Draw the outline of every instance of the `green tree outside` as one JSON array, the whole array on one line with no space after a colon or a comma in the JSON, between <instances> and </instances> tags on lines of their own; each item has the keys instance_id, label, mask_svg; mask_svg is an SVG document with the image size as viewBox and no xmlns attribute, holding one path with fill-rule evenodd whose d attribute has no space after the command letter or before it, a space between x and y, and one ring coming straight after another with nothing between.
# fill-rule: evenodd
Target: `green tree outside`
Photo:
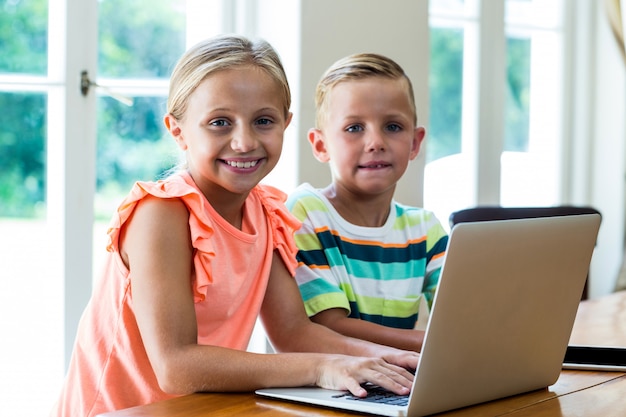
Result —
<instances>
[{"instance_id":1,"label":"green tree outside","mask_svg":"<svg viewBox=\"0 0 626 417\"><path fill-rule=\"evenodd\" d=\"M177 163L177 155L173 142L165 130L162 121L165 110L166 97L134 97L134 106L128 107L105 95L100 95L97 102L97 174L95 215L97 219L109 219L114 208L136 180L153 180ZM150 0L99 0L99 43L98 68L99 76L111 78L145 78L167 79L174 64L185 49L185 0L154 2ZM0 122L4 127L0 134L0 217L41 218L45 216L46 192L46 94L19 92L0 92ZM11 74L45 76L47 69L47 40L48 2L44 0L0 0L0 74Z\"/></svg>"},{"instance_id":2,"label":"green tree outside","mask_svg":"<svg viewBox=\"0 0 626 417\"><path fill-rule=\"evenodd\" d=\"M177 150L162 123L166 97L134 97L134 106L128 107L105 95L100 95L97 102L97 173L95 215L98 220L107 219L136 180L154 180L177 163ZM98 76L109 78L167 79L173 66L185 48L185 0L155 2L151 0L99 0L99 39ZM0 217L38 218L45 215L46 165L46 94L27 92L0 92L0 121L4 129L0 132ZM462 29L432 28L430 34L430 122L428 133L427 162L461 152L461 134L463 77L463 33ZM45 75L47 68L47 0L0 0L0 74ZM528 134L529 69L530 41L526 39L509 39L507 46L507 80L509 85L505 113L505 150L526 151Z\"/></svg>"},{"instance_id":3,"label":"green tree outside","mask_svg":"<svg viewBox=\"0 0 626 417\"><path fill-rule=\"evenodd\" d=\"M461 152L462 119L463 61L463 33L462 29L430 28L431 57L429 77L430 105L430 125L428 133L427 162L432 161ZM506 70L507 92L505 99L505 114L504 151L527 152L529 131L530 58L531 43L529 39L515 38L507 38L507 66Z\"/></svg>"},{"instance_id":4,"label":"green tree outside","mask_svg":"<svg viewBox=\"0 0 626 417\"><path fill-rule=\"evenodd\" d=\"M46 99L45 94L9 92L1 92L0 97L0 125L4 126L0 132L0 217L41 217L45 215L45 186ZM15 74L45 76L47 72L47 28L48 12L46 0L21 1L17 0L0 0L0 74Z\"/></svg>"}]
</instances>

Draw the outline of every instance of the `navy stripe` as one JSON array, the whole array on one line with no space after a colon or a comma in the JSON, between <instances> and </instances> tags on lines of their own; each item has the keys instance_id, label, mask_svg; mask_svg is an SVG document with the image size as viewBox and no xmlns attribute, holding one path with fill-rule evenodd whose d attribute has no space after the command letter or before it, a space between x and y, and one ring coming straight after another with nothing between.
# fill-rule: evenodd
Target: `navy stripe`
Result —
<instances>
[{"instance_id":1,"label":"navy stripe","mask_svg":"<svg viewBox=\"0 0 626 417\"><path fill-rule=\"evenodd\" d=\"M317 265L322 266L324 265L329 266L328 260L323 250L319 249L317 250L310 250L306 251L302 250L298 250L296 257L297 261L303 263L307 265Z\"/></svg>"},{"instance_id":2,"label":"navy stripe","mask_svg":"<svg viewBox=\"0 0 626 417\"><path fill-rule=\"evenodd\" d=\"M431 249L427 254L427 259L429 263L433 257L434 256L445 252L447 248L448 240L448 236L444 234Z\"/></svg>"},{"instance_id":3,"label":"navy stripe","mask_svg":"<svg viewBox=\"0 0 626 417\"><path fill-rule=\"evenodd\" d=\"M380 315L372 315L359 312L358 305L354 302L350 301L350 305L351 311L349 317L363 320L393 328L406 329L413 329L417 320L417 313L406 318L394 317L387 317Z\"/></svg>"},{"instance_id":4,"label":"navy stripe","mask_svg":"<svg viewBox=\"0 0 626 417\"><path fill-rule=\"evenodd\" d=\"M366 245L356 244L344 241L338 236L334 235L328 231L317 233L321 246L327 249L337 248L346 258L368 262L393 263L401 263L408 262L412 260L426 258L426 241L422 241L417 243L408 244L407 247L386 247L375 245Z\"/></svg>"}]
</instances>

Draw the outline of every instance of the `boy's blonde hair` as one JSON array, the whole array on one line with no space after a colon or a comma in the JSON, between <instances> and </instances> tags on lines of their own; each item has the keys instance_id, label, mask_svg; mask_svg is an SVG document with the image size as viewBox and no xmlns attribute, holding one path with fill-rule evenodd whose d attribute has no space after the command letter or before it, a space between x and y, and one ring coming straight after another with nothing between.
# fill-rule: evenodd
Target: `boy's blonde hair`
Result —
<instances>
[{"instance_id":1,"label":"boy's blonde hair","mask_svg":"<svg viewBox=\"0 0 626 417\"><path fill-rule=\"evenodd\" d=\"M269 43L263 40L252 41L242 36L236 35L221 35L200 42L188 50L179 60L174 69L170 78L169 93L167 104L167 112L178 120L182 120L186 111L189 97L201 82L210 75L218 71L247 66L254 66L263 70L281 86L284 105L284 113L286 118L291 104L290 87L282 64L278 54Z\"/></svg>"},{"instance_id":2,"label":"boy's blonde hair","mask_svg":"<svg viewBox=\"0 0 626 417\"><path fill-rule=\"evenodd\" d=\"M373 77L381 77L391 79L406 79L410 103L413 111L414 123L417 123L417 118L415 101L412 83L400 65L391 59L382 55L371 53L360 53L348 56L337 61L327 69L320 80L317 85L315 97L316 113L316 127L321 129L327 113L328 93L338 84L345 81L358 80Z\"/></svg>"}]
</instances>

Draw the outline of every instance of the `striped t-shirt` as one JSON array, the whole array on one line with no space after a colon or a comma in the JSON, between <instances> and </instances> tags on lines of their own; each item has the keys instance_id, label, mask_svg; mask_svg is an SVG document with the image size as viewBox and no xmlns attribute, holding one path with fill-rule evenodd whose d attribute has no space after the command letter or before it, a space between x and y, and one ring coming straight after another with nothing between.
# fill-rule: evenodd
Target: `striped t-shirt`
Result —
<instances>
[{"instance_id":1,"label":"striped t-shirt","mask_svg":"<svg viewBox=\"0 0 626 417\"><path fill-rule=\"evenodd\" d=\"M296 278L309 317L331 308L343 308L349 312L349 317L361 319L395 328L414 328L417 318L420 301L425 298L430 305L437 286L448 239L447 233L433 213L420 208L405 206L392 201L389 217L383 227L366 227L354 225L344 220L320 191L307 184L301 184L288 198L287 207L304 224L295 234L296 243L298 247Z\"/></svg>"}]
</instances>

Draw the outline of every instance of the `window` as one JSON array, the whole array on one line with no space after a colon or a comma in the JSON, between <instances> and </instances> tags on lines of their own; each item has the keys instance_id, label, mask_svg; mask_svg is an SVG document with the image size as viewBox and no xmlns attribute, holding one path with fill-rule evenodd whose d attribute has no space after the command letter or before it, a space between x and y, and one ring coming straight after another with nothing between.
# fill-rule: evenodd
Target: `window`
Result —
<instances>
[{"instance_id":1,"label":"window","mask_svg":"<svg viewBox=\"0 0 626 417\"><path fill-rule=\"evenodd\" d=\"M424 205L434 211L445 225L451 211L477 204L528 205L549 205L561 202L562 174L562 97L563 43L562 26L563 6L560 0L508 0L502 4L488 4L476 0L458 1L436 0L430 2L431 63L429 84L430 92L430 122L427 147Z\"/></svg>"},{"instance_id":2,"label":"window","mask_svg":"<svg viewBox=\"0 0 626 417\"><path fill-rule=\"evenodd\" d=\"M63 335L61 274L59 270L54 268L50 222L47 216L49 201L46 190L49 184L47 150L50 146L50 123L48 109L55 90L56 81L48 65L49 10L46 0L35 0L26 2L10 1L0 3L0 121L3 127L0 136L0 268L0 332L5 342L0 362L0 401L9 415L30 415L47 413L53 397L49 391L32 398L32 376L37 374L40 386L57 387L62 376ZM32 410L24 410L24 404L32 404ZM15 358L28 358L24 362Z\"/></svg>"},{"instance_id":3,"label":"window","mask_svg":"<svg viewBox=\"0 0 626 417\"><path fill-rule=\"evenodd\" d=\"M5 318L0 323L0 332L6 341L0 361L0 400L4 411L13 416L47 415L58 394L78 321L91 287L91 235L95 238L94 253L101 253L105 225L128 188L130 179L152 179L172 163L174 157L162 127L168 76L173 63L189 44L227 28L235 9L235 3L218 0L172 0L168 2L102 0L98 2L30 0L0 2L0 121L4 126L0 136L0 260L0 314ZM92 84L84 97L80 91L82 69ZM33 396L33 377L37 380L37 395Z\"/></svg>"},{"instance_id":4,"label":"window","mask_svg":"<svg viewBox=\"0 0 626 417\"><path fill-rule=\"evenodd\" d=\"M96 83L102 88L96 88L97 102L96 182L94 208L94 257L93 280L97 279L106 241L106 230L109 220L136 180L148 181L157 179L163 173L176 164L177 152L163 125L162 118L165 112L169 74L174 63L186 48L187 2L183 0L153 3L147 0L129 2L118 0L104 0L98 3L98 66Z\"/></svg>"}]
</instances>

